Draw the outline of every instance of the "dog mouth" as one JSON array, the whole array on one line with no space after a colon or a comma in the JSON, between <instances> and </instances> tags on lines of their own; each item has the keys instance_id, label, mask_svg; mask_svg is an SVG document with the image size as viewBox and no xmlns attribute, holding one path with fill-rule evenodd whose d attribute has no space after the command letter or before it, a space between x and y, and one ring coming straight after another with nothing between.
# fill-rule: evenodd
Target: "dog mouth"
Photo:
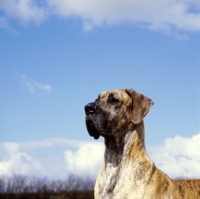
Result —
<instances>
[{"instance_id":1,"label":"dog mouth","mask_svg":"<svg viewBox=\"0 0 200 199\"><path fill-rule=\"evenodd\" d=\"M93 137L95 138L93 139L98 139L100 137L100 133L99 132L94 124L93 120L89 117L91 116L86 115L86 124L87 130L90 136Z\"/></svg>"},{"instance_id":2,"label":"dog mouth","mask_svg":"<svg viewBox=\"0 0 200 199\"><path fill-rule=\"evenodd\" d=\"M92 123L93 121L93 119L91 114L86 114L86 119L91 121Z\"/></svg>"},{"instance_id":3,"label":"dog mouth","mask_svg":"<svg viewBox=\"0 0 200 199\"><path fill-rule=\"evenodd\" d=\"M97 122L101 119L97 119L98 117L96 119L91 116L94 116L89 114L87 115L86 116L86 120L90 121L95 128L98 129L98 130L101 134L101 131L104 135L108 130L108 122L106 125L104 124L105 125L99 124L101 122ZM101 126L106 126L104 128Z\"/></svg>"},{"instance_id":4,"label":"dog mouth","mask_svg":"<svg viewBox=\"0 0 200 199\"><path fill-rule=\"evenodd\" d=\"M101 119L94 118L93 115L87 114L86 115L86 125L88 132L90 136L94 137L94 139L98 139L100 136L100 135L104 137L112 136L108 133L109 131L109 124L107 122L104 124L100 124Z\"/></svg>"}]
</instances>

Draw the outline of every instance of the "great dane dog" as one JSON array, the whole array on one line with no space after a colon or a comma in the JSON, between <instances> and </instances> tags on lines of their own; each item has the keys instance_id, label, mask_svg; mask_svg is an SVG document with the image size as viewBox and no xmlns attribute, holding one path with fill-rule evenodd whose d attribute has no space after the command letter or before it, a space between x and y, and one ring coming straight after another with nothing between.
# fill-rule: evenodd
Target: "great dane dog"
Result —
<instances>
[{"instance_id":1,"label":"great dane dog","mask_svg":"<svg viewBox=\"0 0 200 199\"><path fill-rule=\"evenodd\" d=\"M153 104L152 100L139 93L132 89L118 89L116 90L102 92L94 102L90 103L85 106L86 120L86 126L90 135L97 139L101 136L103 136L105 141L105 163L97 178L95 186L95 198L98 199L200 199L200 180L173 180L160 170L156 168L155 164L150 159L145 149L144 136L144 124L143 119L148 112Z\"/></svg>"}]
</instances>

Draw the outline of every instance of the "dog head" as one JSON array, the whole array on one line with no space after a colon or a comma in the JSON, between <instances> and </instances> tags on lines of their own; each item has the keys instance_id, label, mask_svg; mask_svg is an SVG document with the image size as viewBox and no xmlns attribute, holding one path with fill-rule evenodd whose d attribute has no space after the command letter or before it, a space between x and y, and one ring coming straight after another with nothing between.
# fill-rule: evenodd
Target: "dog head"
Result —
<instances>
[{"instance_id":1,"label":"dog head","mask_svg":"<svg viewBox=\"0 0 200 199\"><path fill-rule=\"evenodd\" d=\"M119 89L115 90L107 91L101 93L95 101L91 103L89 103L85 106L86 120L86 126L89 133L95 139L99 139L100 135L104 137L114 136L118 132L129 129L131 125L132 126L140 123L149 111L152 104L153 106L153 101L150 99L132 89Z\"/></svg>"}]
</instances>

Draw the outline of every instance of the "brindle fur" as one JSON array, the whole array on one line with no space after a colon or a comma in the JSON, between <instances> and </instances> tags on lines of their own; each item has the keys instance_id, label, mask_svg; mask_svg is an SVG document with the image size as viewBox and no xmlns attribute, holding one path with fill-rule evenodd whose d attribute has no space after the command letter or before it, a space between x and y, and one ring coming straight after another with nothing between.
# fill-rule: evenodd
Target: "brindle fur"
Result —
<instances>
[{"instance_id":1,"label":"brindle fur","mask_svg":"<svg viewBox=\"0 0 200 199\"><path fill-rule=\"evenodd\" d=\"M105 162L97 178L95 186L95 198L98 199L200 199L200 180L173 180L160 170L156 168L154 164L150 159L146 151L144 139L144 126L143 119L153 104L152 100L142 95L131 89L119 89L101 93L96 101L90 104L91 105L95 106L95 111L92 112L86 111L86 124L89 134L97 140L101 134L105 140Z\"/></svg>"}]
</instances>

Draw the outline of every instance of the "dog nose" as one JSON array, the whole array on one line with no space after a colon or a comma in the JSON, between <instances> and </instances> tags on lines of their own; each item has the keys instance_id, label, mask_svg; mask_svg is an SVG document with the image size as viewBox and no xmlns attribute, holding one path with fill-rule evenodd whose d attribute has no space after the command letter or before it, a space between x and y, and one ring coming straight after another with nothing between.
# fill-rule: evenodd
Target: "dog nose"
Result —
<instances>
[{"instance_id":1,"label":"dog nose","mask_svg":"<svg viewBox=\"0 0 200 199\"><path fill-rule=\"evenodd\" d=\"M88 103L85 107L85 112L87 115L90 114L94 113L97 109L97 106L93 103Z\"/></svg>"}]
</instances>

